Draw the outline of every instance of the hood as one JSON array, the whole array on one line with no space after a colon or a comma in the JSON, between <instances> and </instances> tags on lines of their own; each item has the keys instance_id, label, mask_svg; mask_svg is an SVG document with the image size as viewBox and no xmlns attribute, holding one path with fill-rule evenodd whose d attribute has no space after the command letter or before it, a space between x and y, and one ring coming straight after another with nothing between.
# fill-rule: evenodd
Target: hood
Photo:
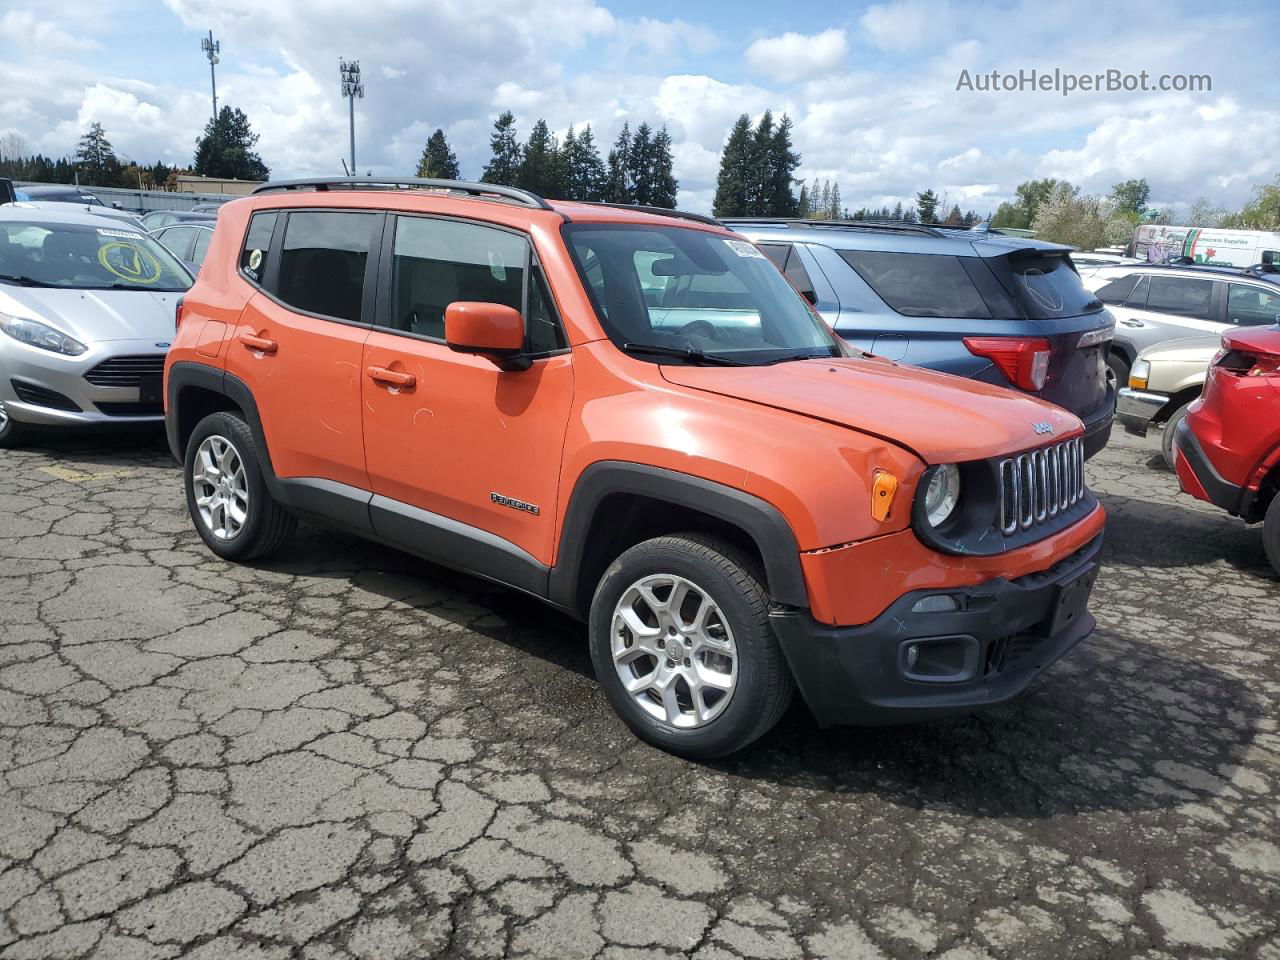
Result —
<instances>
[{"instance_id":1,"label":"hood","mask_svg":"<svg viewBox=\"0 0 1280 960\"><path fill-rule=\"evenodd\" d=\"M1243 350L1269 354L1280 354L1280 325L1246 327L1228 331L1223 335L1221 345Z\"/></svg>"},{"instance_id":2,"label":"hood","mask_svg":"<svg viewBox=\"0 0 1280 960\"><path fill-rule=\"evenodd\" d=\"M1144 350L1139 354L1139 358L1151 361L1174 361L1206 363L1221 348L1221 336L1203 336L1186 338L1162 342Z\"/></svg>"},{"instance_id":3,"label":"hood","mask_svg":"<svg viewBox=\"0 0 1280 960\"><path fill-rule=\"evenodd\" d=\"M5 286L0 286L0 311L46 323L85 343L119 340L151 340L158 343L172 341L174 333L174 318L176 303L181 294L176 292L155 292L144 290L98 290Z\"/></svg>"},{"instance_id":4,"label":"hood","mask_svg":"<svg viewBox=\"0 0 1280 960\"><path fill-rule=\"evenodd\" d=\"M662 376L672 383L789 411L846 426L908 448L929 464L981 459L1043 446L1082 429L1082 424L1073 414L1051 404L1007 389L874 358L798 360L769 366L735 368L662 365ZM1035 424L1048 424L1053 432L1037 432Z\"/></svg>"}]
</instances>

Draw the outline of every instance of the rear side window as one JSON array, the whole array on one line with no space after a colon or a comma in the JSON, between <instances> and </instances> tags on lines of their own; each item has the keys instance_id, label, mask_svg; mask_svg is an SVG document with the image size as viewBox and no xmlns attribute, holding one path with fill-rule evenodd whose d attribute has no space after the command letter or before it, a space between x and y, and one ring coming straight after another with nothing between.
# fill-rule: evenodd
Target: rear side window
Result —
<instances>
[{"instance_id":1,"label":"rear side window","mask_svg":"<svg viewBox=\"0 0 1280 960\"><path fill-rule=\"evenodd\" d=\"M174 226L163 230L158 236L162 243L175 255L184 260L189 260L194 228L182 226Z\"/></svg>"},{"instance_id":2,"label":"rear side window","mask_svg":"<svg viewBox=\"0 0 1280 960\"><path fill-rule=\"evenodd\" d=\"M1139 274L1130 274L1118 278L1109 282L1098 289L1095 294L1102 303L1110 305L1123 305L1133 292L1140 278Z\"/></svg>"},{"instance_id":3,"label":"rear side window","mask_svg":"<svg viewBox=\"0 0 1280 960\"><path fill-rule=\"evenodd\" d=\"M1152 276L1150 280L1145 309L1197 319L1208 320L1213 281L1194 278L1163 276Z\"/></svg>"},{"instance_id":4,"label":"rear side window","mask_svg":"<svg viewBox=\"0 0 1280 960\"><path fill-rule=\"evenodd\" d=\"M243 274L256 284L262 284L265 264L278 214L274 211L253 214L240 258L239 267Z\"/></svg>"},{"instance_id":5,"label":"rear side window","mask_svg":"<svg viewBox=\"0 0 1280 960\"><path fill-rule=\"evenodd\" d=\"M1228 287L1228 322L1242 326L1256 326L1280 323L1280 291L1274 292L1250 285L1230 283Z\"/></svg>"},{"instance_id":6,"label":"rear side window","mask_svg":"<svg viewBox=\"0 0 1280 960\"><path fill-rule=\"evenodd\" d=\"M957 256L884 252L841 250L840 255L894 311L907 316L977 319L989 319L992 314Z\"/></svg>"},{"instance_id":7,"label":"rear side window","mask_svg":"<svg viewBox=\"0 0 1280 960\"><path fill-rule=\"evenodd\" d=\"M352 322L359 322L366 266L375 228L381 219L378 214L323 211L294 211L288 215L276 286L276 296L287 305L300 311Z\"/></svg>"}]
</instances>

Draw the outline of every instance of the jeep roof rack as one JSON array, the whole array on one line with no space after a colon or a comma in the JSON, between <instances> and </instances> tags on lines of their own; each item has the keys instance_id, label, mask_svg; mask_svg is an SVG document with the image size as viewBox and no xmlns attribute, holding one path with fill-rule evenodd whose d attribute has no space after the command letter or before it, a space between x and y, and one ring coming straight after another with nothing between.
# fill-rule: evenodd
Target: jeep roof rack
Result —
<instances>
[{"instance_id":1,"label":"jeep roof rack","mask_svg":"<svg viewBox=\"0 0 1280 960\"><path fill-rule=\"evenodd\" d=\"M723 226L722 222L713 217L695 213L650 205L628 204L600 201L570 201L588 205L642 212L651 214L688 220L718 227Z\"/></svg>"},{"instance_id":2,"label":"jeep roof rack","mask_svg":"<svg viewBox=\"0 0 1280 960\"><path fill-rule=\"evenodd\" d=\"M742 225L757 224L767 226L828 228L846 228L872 230L937 237L949 236L942 229L923 224L894 221L869 221L846 219L828 219L824 220L792 218L750 217L723 217L720 222L727 225L738 224Z\"/></svg>"},{"instance_id":3,"label":"jeep roof rack","mask_svg":"<svg viewBox=\"0 0 1280 960\"><path fill-rule=\"evenodd\" d=\"M527 190L501 185L431 178L368 177L327 177L272 181L256 186L251 194L308 190L325 191L338 189L357 190L402 190L415 189L459 193L479 199L497 199L539 209L552 210L551 205L541 197Z\"/></svg>"}]
</instances>

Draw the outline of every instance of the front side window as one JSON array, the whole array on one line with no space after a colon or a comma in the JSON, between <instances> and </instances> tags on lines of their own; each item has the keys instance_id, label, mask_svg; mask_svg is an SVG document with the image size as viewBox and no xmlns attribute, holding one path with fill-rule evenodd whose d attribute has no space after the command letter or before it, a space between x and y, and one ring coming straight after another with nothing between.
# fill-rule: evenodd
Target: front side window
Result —
<instances>
[{"instance_id":1,"label":"front side window","mask_svg":"<svg viewBox=\"0 0 1280 960\"><path fill-rule=\"evenodd\" d=\"M1133 292L1140 278L1140 274L1130 274L1110 281L1098 289L1095 294L1102 303L1110 305L1123 305Z\"/></svg>"},{"instance_id":2,"label":"front side window","mask_svg":"<svg viewBox=\"0 0 1280 960\"><path fill-rule=\"evenodd\" d=\"M275 294L287 305L300 311L359 323L366 266L375 228L380 220L379 214L327 211L294 211L288 214Z\"/></svg>"},{"instance_id":3,"label":"front side window","mask_svg":"<svg viewBox=\"0 0 1280 960\"><path fill-rule=\"evenodd\" d=\"M213 234L212 230L204 228L197 228L194 248L190 260L198 265L202 264L206 256Z\"/></svg>"},{"instance_id":4,"label":"front side window","mask_svg":"<svg viewBox=\"0 0 1280 960\"><path fill-rule=\"evenodd\" d=\"M896 253L892 252L841 250L840 255L891 309L906 316L973 319L990 319L992 314L958 257L947 255Z\"/></svg>"},{"instance_id":5,"label":"front side window","mask_svg":"<svg viewBox=\"0 0 1280 960\"><path fill-rule=\"evenodd\" d=\"M1146 303L1146 310L1177 315L1195 319L1208 320L1212 290L1212 281L1195 278L1163 276L1151 276Z\"/></svg>"},{"instance_id":6,"label":"front side window","mask_svg":"<svg viewBox=\"0 0 1280 960\"><path fill-rule=\"evenodd\" d=\"M726 362L761 363L810 356L841 356L839 342L760 250L748 242L688 228L589 224L570 224L561 229L606 333L615 344L632 349L641 357L644 346L688 354L691 362L699 355L721 358Z\"/></svg>"},{"instance_id":7,"label":"front side window","mask_svg":"<svg viewBox=\"0 0 1280 960\"><path fill-rule=\"evenodd\" d=\"M10 221L0 224L0 281L35 286L83 289L129 289L171 292L186 291L193 279L179 261L154 238L133 229L58 223Z\"/></svg>"},{"instance_id":8,"label":"front side window","mask_svg":"<svg viewBox=\"0 0 1280 960\"><path fill-rule=\"evenodd\" d=\"M158 236L161 242L168 249L178 257L185 260L190 259L191 242L193 238L194 228L182 226L174 226L161 231Z\"/></svg>"},{"instance_id":9,"label":"front side window","mask_svg":"<svg viewBox=\"0 0 1280 960\"><path fill-rule=\"evenodd\" d=\"M1228 322L1242 326L1258 326L1280 323L1280 292L1274 292L1250 285L1231 283L1228 287Z\"/></svg>"}]
</instances>

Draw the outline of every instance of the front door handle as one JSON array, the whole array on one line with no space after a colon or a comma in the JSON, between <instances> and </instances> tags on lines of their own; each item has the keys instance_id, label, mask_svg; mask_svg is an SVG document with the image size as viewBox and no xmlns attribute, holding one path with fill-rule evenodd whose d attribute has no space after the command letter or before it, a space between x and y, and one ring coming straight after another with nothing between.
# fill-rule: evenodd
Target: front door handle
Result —
<instances>
[{"instance_id":1,"label":"front door handle","mask_svg":"<svg viewBox=\"0 0 1280 960\"><path fill-rule=\"evenodd\" d=\"M416 376L412 374L393 370L377 366L369 366L367 370L367 375L376 382L384 383L403 388L413 388L416 384Z\"/></svg>"},{"instance_id":2,"label":"front door handle","mask_svg":"<svg viewBox=\"0 0 1280 960\"><path fill-rule=\"evenodd\" d=\"M1142 327L1146 325L1140 320L1128 319L1123 319L1119 321L1123 325L1130 327Z\"/></svg>"},{"instance_id":3,"label":"front door handle","mask_svg":"<svg viewBox=\"0 0 1280 960\"><path fill-rule=\"evenodd\" d=\"M251 334L242 334L237 338L241 344L248 349L254 350L266 354L275 354L278 349L278 343L271 339L259 337Z\"/></svg>"}]
</instances>

